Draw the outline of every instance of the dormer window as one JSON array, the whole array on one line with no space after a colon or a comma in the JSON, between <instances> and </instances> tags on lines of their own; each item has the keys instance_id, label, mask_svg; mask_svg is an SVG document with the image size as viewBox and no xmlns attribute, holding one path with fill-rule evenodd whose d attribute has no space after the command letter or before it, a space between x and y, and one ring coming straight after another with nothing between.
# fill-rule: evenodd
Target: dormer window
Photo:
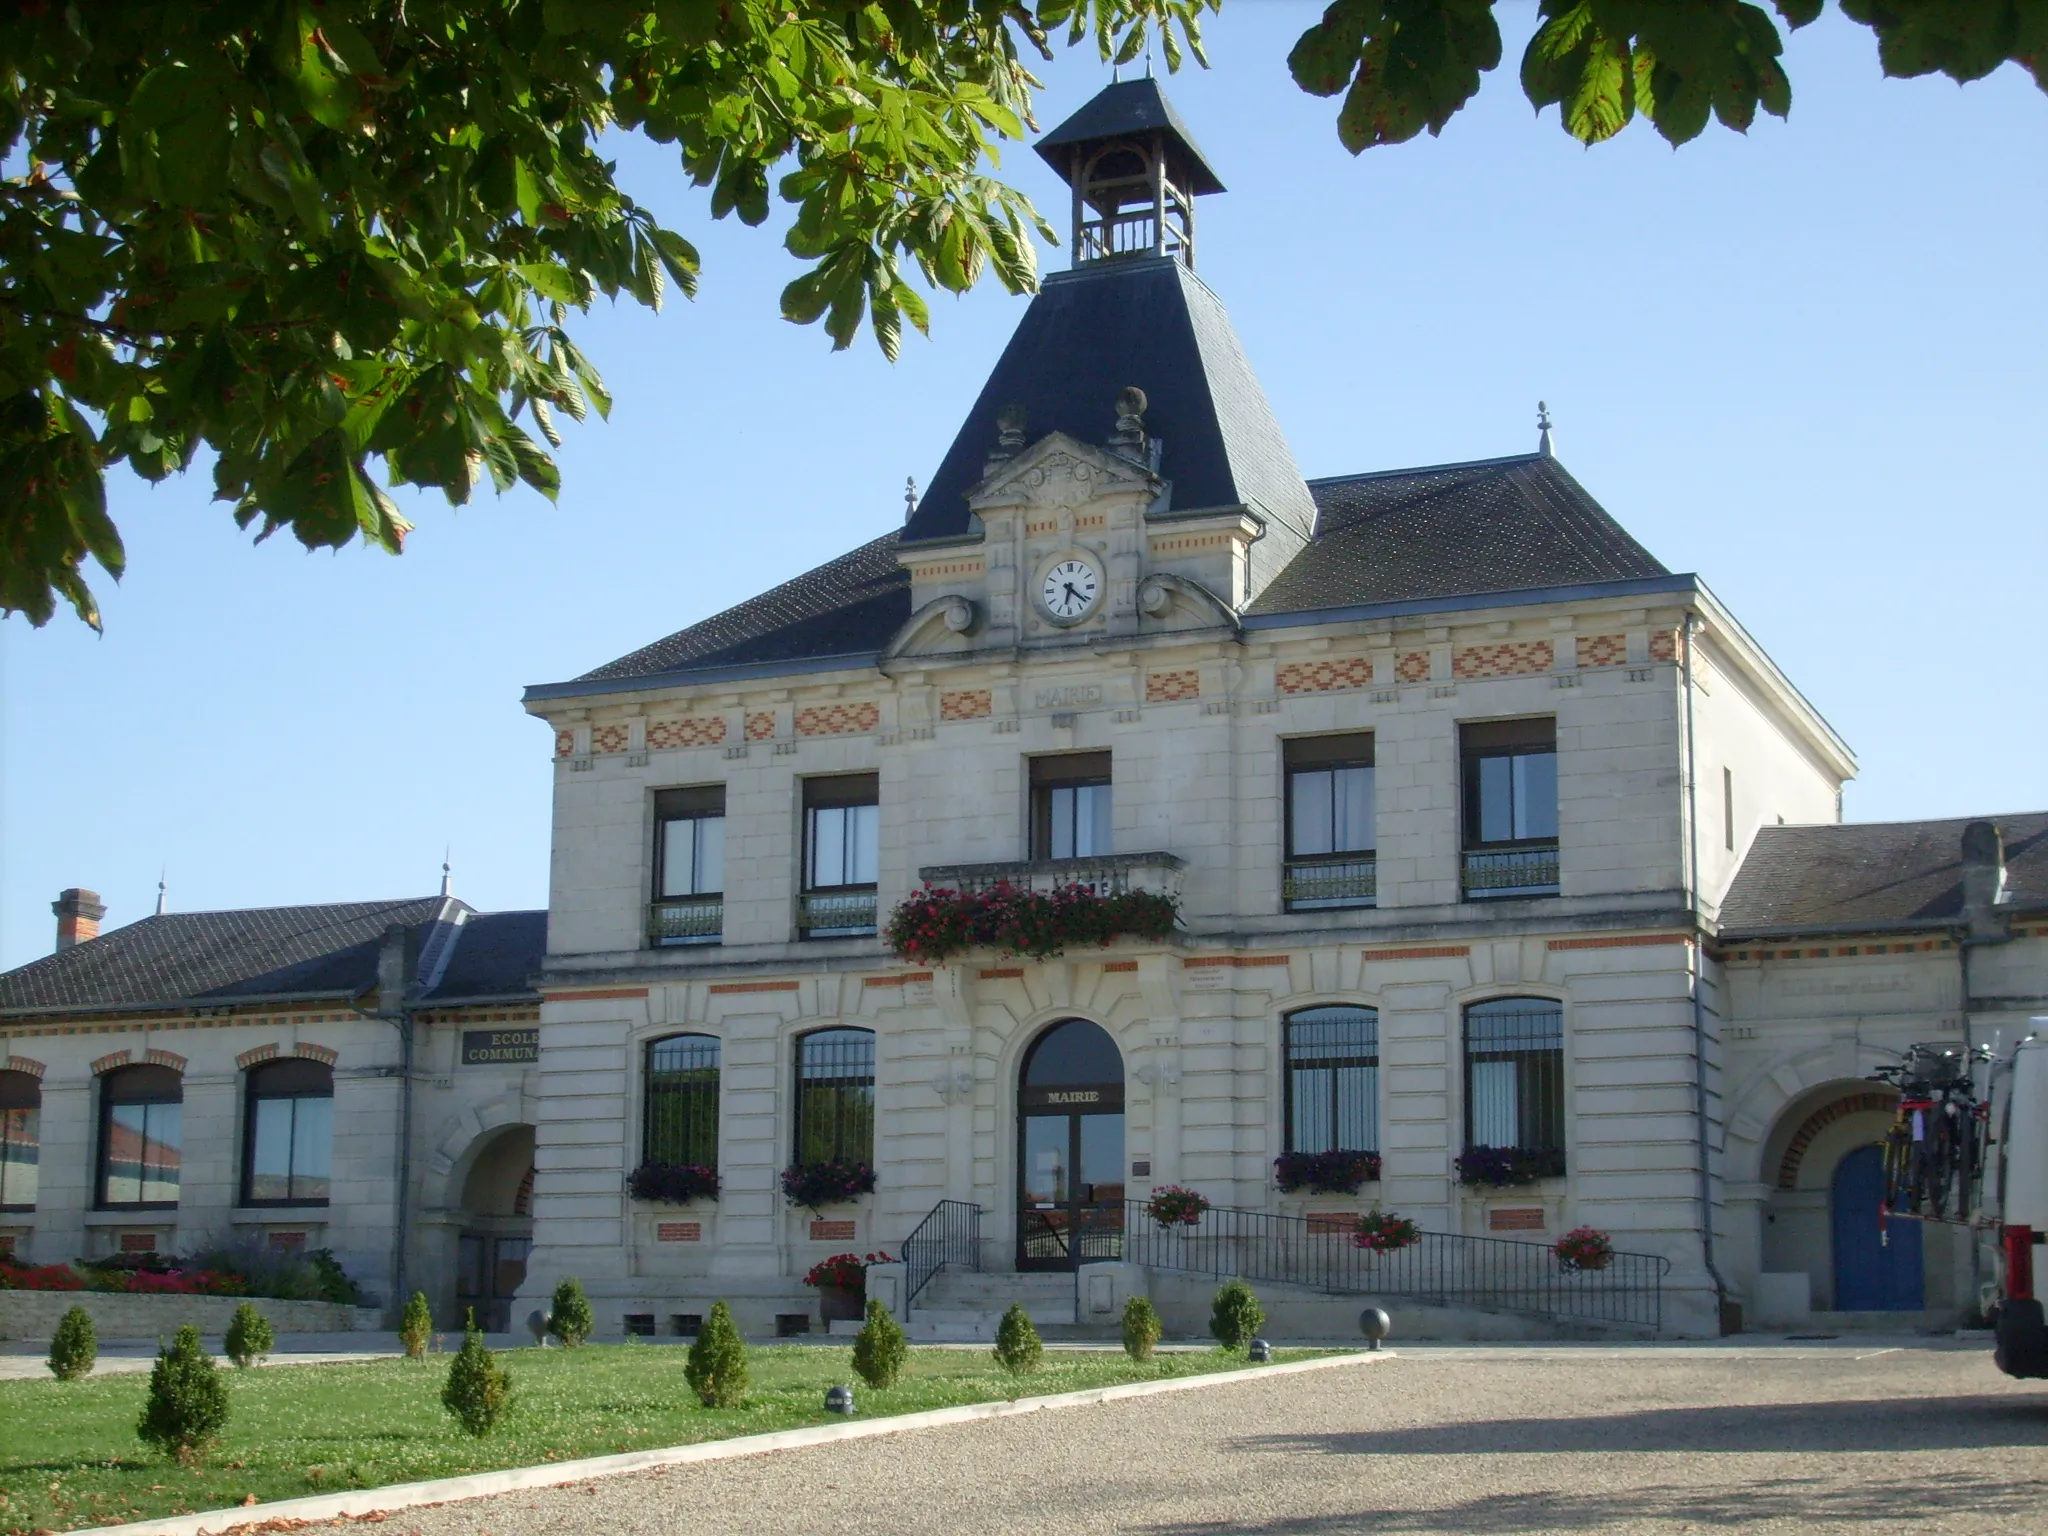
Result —
<instances>
[{"instance_id":1,"label":"dormer window","mask_svg":"<svg viewBox=\"0 0 2048 1536\"><path fill-rule=\"evenodd\" d=\"M1031 858L1062 859L1105 856L1113 851L1111 753L1098 752L1036 757L1030 760L1031 810Z\"/></svg>"}]
</instances>

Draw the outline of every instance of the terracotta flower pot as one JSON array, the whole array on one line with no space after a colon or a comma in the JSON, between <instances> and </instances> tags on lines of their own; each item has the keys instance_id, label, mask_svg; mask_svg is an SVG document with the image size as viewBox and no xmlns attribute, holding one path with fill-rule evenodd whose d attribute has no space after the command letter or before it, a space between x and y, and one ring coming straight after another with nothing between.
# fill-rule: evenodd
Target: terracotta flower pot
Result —
<instances>
[{"instance_id":1,"label":"terracotta flower pot","mask_svg":"<svg viewBox=\"0 0 2048 1536\"><path fill-rule=\"evenodd\" d=\"M828 1325L835 1321L860 1321L864 1316L865 1290L834 1286L819 1286L818 1291L822 1319Z\"/></svg>"}]
</instances>

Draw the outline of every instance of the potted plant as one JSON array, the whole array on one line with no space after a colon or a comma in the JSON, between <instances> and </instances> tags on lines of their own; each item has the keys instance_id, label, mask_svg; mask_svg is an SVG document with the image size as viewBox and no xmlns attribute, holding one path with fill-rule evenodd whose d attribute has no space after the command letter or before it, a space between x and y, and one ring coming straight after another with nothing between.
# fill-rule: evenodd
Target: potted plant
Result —
<instances>
[{"instance_id":1,"label":"potted plant","mask_svg":"<svg viewBox=\"0 0 2048 1536\"><path fill-rule=\"evenodd\" d=\"M1210 1201L1197 1191L1178 1186L1165 1186L1154 1190L1145 1207L1147 1215L1164 1230L1177 1226L1195 1226L1211 1207Z\"/></svg>"},{"instance_id":2,"label":"potted plant","mask_svg":"<svg viewBox=\"0 0 2048 1536\"><path fill-rule=\"evenodd\" d=\"M1274 1159L1276 1184L1282 1192L1294 1193L1305 1189L1313 1193L1355 1194L1364 1183L1378 1180L1381 1175L1381 1157L1376 1151L1333 1150L1321 1152L1287 1152Z\"/></svg>"},{"instance_id":3,"label":"potted plant","mask_svg":"<svg viewBox=\"0 0 2048 1536\"><path fill-rule=\"evenodd\" d=\"M1568 1272L1597 1271L1608 1267L1614 1252L1609 1234L1583 1225L1564 1234L1553 1246L1553 1252L1563 1270Z\"/></svg>"},{"instance_id":4,"label":"potted plant","mask_svg":"<svg viewBox=\"0 0 2048 1536\"><path fill-rule=\"evenodd\" d=\"M644 1162L628 1176L628 1190L633 1199L647 1202L682 1205L698 1200L716 1200L720 1190L719 1176L716 1169L703 1165Z\"/></svg>"},{"instance_id":5,"label":"potted plant","mask_svg":"<svg viewBox=\"0 0 2048 1536\"><path fill-rule=\"evenodd\" d=\"M790 1204L816 1212L825 1205L843 1203L875 1190L876 1174L870 1166L846 1159L834 1158L790 1165L780 1176L784 1193Z\"/></svg>"},{"instance_id":6,"label":"potted plant","mask_svg":"<svg viewBox=\"0 0 2048 1536\"><path fill-rule=\"evenodd\" d=\"M1504 1187L1526 1185L1543 1178L1562 1176L1566 1170L1562 1149L1474 1146L1466 1149L1456 1160L1459 1182L1468 1186Z\"/></svg>"},{"instance_id":7,"label":"potted plant","mask_svg":"<svg viewBox=\"0 0 2048 1536\"><path fill-rule=\"evenodd\" d=\"M852 1253L834 1255L813 1265L803 1277L803 1283L818 1290L821 1315L828 1327L833 1321L859 1321L865 1314L865 1270L871 1264L894 1262L886 1252L875 1252L863 1256Z\"/></svg>"},{"instance_id":8,"label":"potted plant","mask_svg":"<svg viewBox=\"0 0 2048 1536\"><path fill-rule=\"evenodd\" d=\"M1383 1211L1377 1206L1359 1217L1353 1239L1356 1246L1367 1253L1380 1254L1396 1252L1418 1244L1422 1234L1418 1224L1414 1220Z\"/></svg>"},{"instance_id":9,"label":"potted plant","mask_svg":"<svg viewBox=\"0 0 2048 1536\"><path fill-rule=\"evenodd\" d=\"M1158 941L1174 932L1179 898L1157 892L1126 891L1103 894L1079 884L1044 893L1001 883L985 890L970 892L927 886L897 905L882 928L882 936L896 956L917 964L938 964L977 947L1009 955L1041 960L1061 955L1069 946L1105 947L1121 936Z\"/></svg>"}]
</instances>

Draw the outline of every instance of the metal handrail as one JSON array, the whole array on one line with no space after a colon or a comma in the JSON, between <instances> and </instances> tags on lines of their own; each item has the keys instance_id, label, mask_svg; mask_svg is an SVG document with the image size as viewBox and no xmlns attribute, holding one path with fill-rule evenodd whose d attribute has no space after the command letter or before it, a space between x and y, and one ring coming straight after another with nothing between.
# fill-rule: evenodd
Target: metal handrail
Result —
<instances>
[{"instance_id":1,"label":"metal handrail","mask_svg":"<svg viewBox=\"0 0 2048 1536\"><path fill-rule=\"evenodd\" d=\"M1462 888L1467 899L1557 894L1560 882L1558 845L1554 841L1543 845L1508 849L1467 849L1462 855Z\"/></svg>"},{"instance_id":2,"label":"metal handrail","mask_svg":"<svg viewBox=\"0 0 2048 1536\"><path fill-rule=\"evenodd\" d=\"M942 1199L901 1244L902 1260L905 1266L905 1311L931 1280L949 1266L980 1271L980 1221L984 1208L971 1202Z\"/></svg>"},{"instance_id":3,"label":"metal handrail","mask_svg":"<svg viewBox=\"0 0 2048 1536\"><path fill-rule=\"evenodd\" d=\"M716 943L722 936L723 914L723 894L695 896L662 898L654 901L649 906L649 937L655 943Z\"/></svg>"},{"instance_id":4,"label":"metal handrail","mask_svg":"<svg viewBox=\"0 0 2048 1536\"><path fill-rule=\"evenodd\" d=\"M1345 906L1371 906L1376 904L1376 856L1367 854L1347 859L1288 860L1283 868L1283 897L1292 910Z\"/></svg>"},{"instance_id":5,"label":"metal handrail","mask_svg":"<svg viewBox=\"0 0 2048 1536\"><path fill-rule=\"evenodd\" d=\"M1116 1239L1117 1257L1147 1267L1300 1286L1335 1294L1409 1297L1429 1304L1521 1313L1553 1319L1619 1323L1656 1329L1661 1326L1661 1285L1671 1261L1656 1255L1614 1252L1601 1270L1566 1270L1549 1245L1446 1233L1423 1233L1415 1245L1387 1254L1359 1249L1350 1226L1230 1207L1210 1207L1193 1226L1161 1227L1147 1212L1145 1201L1128 1200Z\"/></svg>"}]
</instances>

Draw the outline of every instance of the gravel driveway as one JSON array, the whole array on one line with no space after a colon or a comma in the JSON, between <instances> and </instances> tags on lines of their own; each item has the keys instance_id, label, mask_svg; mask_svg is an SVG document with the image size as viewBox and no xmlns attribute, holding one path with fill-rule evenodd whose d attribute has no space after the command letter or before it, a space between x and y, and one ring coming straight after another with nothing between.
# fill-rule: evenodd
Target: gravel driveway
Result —
<instances>
[{"instance_id":1,"label":"gravel driveway","mask_svg":"<svg viewBox=\"0 0 2048 1536\"><path fill-rule=\"evenodd\" d=\"M2013 1383L1996 1372L1982 1348L1870 1341L1829 1346L1418 1348L1360 1367L673 1469L397 1514L382 1530L437 1536L535 1536L544 1533L829 1533L833 1536L963 1536L1113 1532L1147 1536L1346 1536L1350 1533L2021 1532L2048 1532L2048 1385Z\"/></svg>"}]
</instances>

